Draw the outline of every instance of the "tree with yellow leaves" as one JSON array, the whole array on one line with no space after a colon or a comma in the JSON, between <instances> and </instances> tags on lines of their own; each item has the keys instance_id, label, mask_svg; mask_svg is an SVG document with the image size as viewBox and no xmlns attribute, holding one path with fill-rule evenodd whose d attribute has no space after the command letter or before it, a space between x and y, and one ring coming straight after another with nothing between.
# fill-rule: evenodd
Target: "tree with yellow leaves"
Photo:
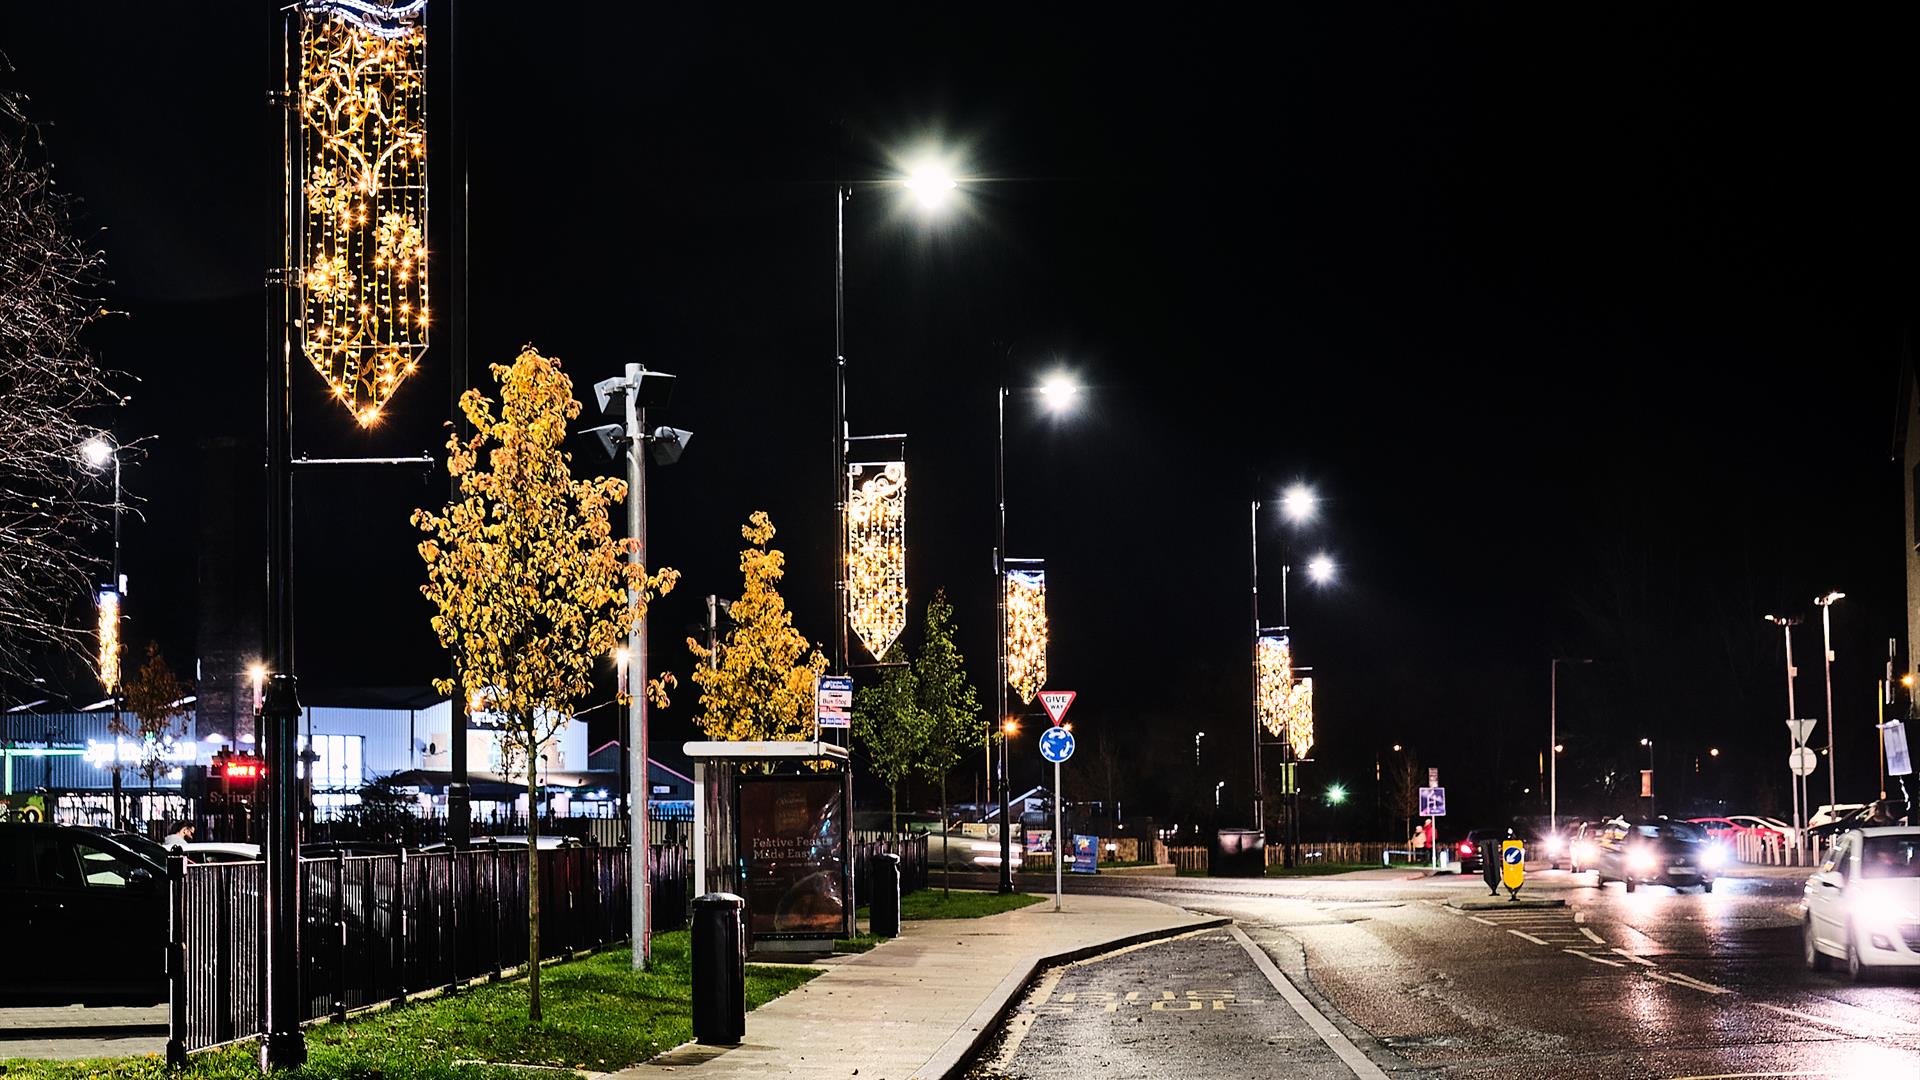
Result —
<instances>
[{"instance_id":1,"label":"tree with yellow leaves","mask_svg":"<svg viewBox=\"0 0 1920 1080\"><path fill-rule=\"evenodd\" d=\"M696 721L710 738L730 741L811 739L814 735L815 679L826 670L826 659L796 628L776 585L784 574L784 553L767 546L776 532L765 511L754 511L741 532L750 545L741 551L739 564L743 579L742 595L729 607L734 624L719 644L718 658L698 641L689 637L688 645L698 662L690 675L700 689L701 712Z\"/></svg>"},{"instance_id":2,"label":"tree with yellow leaves","mask_svg":"<svg viewBox=\"0 0 1920 1080\"><path fill-rule=\"evenodd\" d=\"M140 756L134 770L146 780L149 809L154 805L156 778L174 768L168 756L175 743L186 736L187 692L172 671L155 643L148 642L146 660L132 678L127 680L122 689L125 712L117 712L107 727L116 736L115 763L117 770L119 760L118 743L121 737L131 738L137 745Z\"/></svg>"},{"instance_id":3,"label":"tree with yellow leaves","mask_svg":"<svg viewBox=\"0 0 1920 1080\"><path fill-rule=\"evenodd\" d=\"M435 681L441 692L461 694L456 705L477 701L502 718L501 743L503 772L524 774L529 798L528 897L530 1020L541 1020L538 827L543 753L587 693L596 663L625 638L634 617L628 597L637 593L641 615L652 598L670 591L678 577L674 570L649 571L624 559L632 543L614 538L608 509L628 495L625 482L611 478L573 479L563 441L581 409L559 362L526 348L511 365L490 366L500 391L498 404L473 388L463 393L460 406L474 433L467 439L450 437L448 468L459 484L459 496L438 512L415 510L411 521L428 537L417 546L429 573L422 592L435 607L431 627L454 660L455 678Z\"/></svg>"}]
</instances>

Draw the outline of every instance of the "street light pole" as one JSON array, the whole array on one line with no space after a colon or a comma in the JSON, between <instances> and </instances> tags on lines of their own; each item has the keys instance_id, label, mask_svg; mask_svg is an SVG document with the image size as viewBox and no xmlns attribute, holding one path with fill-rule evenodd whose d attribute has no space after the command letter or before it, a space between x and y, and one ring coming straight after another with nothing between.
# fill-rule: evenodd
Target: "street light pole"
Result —
<instances>
[{"instance_id":1,"label":"street light pole","mask_svg":"<svg viewBox=\"0 0 1920 1080\"><path fill-rule=\"evenodd\" d=\"M997 421L995 487L997 510L997 528L994 561L997 595L997 661L995 729L1004 732L1008 717L1007 638L1006 511L1004 468L1005 450L1005 430L1004 417L1007 392L1004 373L996 391L996 413ZM1000 859L998 891L1004 895L1013 891L1010 861L1011 852L1006 760L1008 745L1003 737L999 757L995 760L993 781L997 787L1000 810ZM1055 837L1056 860L1060 859L1059 838Z\"/></svg>"},{"instance_id":2,"label":"street light pole","mask_svg":"<svg viewBox=\"0 0 1920 1080\"><path fill-rule=\"evenodd\" d=\"M628 590L632 616L627 643L629 663L627 745L629 784L626 792L630 857L630 935L638 947L633 950L632 969L643 970L651 965L650 792L646 699L647 663L645 621L639 607L639 588L631 583ZM624 367L629 388L625 398L628 478L627 525L630 542L628 560L630 567L644 567L646 538L646 420L640 392L641 365L631 362Z\"/></svg>"},{"instance_id":3,"label":"street light pole","mask_svg":"<svg viewBox=\"0 0 1920 1080\"><path fill-rule=\"evenodd\" d=\"M1264 838L1265 827L1264 808L1264 779L1262 755L1263 735L1260 708L1259 646L1261 630L1259 610L1258 516L1261 504L1257 498L1251 501L1250 524L1250 539L1252 634L1250 643L1252 720L1252 801L1254 830ZM1196 737L1196 766L1198 762L1198 737Z\"/></svg>"},{"instance_id":4,"label":"street light pole","mask_svg":"<svg viewBox=\"0 0 1920 1080\"><path fill-rule=\"evenodd\" d=\"M1831 643L1830 624L1831 605L1845 596L1843 592L1831 591L1813 601L1821 608L1825 677L1825 692L1829 788L1829 806L1837 806L1837 750L1834 743L1834 730L1831 668L1834 655Z\"/></svg>"},{"instance_id":5,"label":"street light pole","mask_svg":"<svg viewBox=\"0 0 1920 1080\"><path fill-rule=\"evenodd\" d=\"M1772 615L1765 615L1766 620L1782 627L1785 645L1790 761L1790 797L1793 808L1796 857L1803 846L1802 811L1801 789L1804 785L1804 779L1791 769L1791 762L1797 755L1793 752L1800 748L1794 727L1797 716L1794 681L1797 674L1793 661L1792 638L1791 628L1800 622L1800 618Z\"/></svg>"}]
</instances>

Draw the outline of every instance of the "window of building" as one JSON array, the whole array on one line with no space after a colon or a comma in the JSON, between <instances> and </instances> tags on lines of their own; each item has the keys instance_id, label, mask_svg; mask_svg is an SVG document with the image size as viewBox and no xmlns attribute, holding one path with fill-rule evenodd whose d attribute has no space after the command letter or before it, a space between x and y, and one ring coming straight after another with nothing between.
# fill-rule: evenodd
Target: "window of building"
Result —
<instances>
[{"instance_id":1,"label":"window of building","mask_svg":"<svg viewBox=\"0 0 1920 1080\"><path fill-rule=\"evenodd\" d=\"M313 747L317 756L314 762L314 788L319 789L357 789L363 785L363 736L353 735L322 734L314 736ZM304 764L300 774L304 776Z\"/></svg>"}]
</instances>

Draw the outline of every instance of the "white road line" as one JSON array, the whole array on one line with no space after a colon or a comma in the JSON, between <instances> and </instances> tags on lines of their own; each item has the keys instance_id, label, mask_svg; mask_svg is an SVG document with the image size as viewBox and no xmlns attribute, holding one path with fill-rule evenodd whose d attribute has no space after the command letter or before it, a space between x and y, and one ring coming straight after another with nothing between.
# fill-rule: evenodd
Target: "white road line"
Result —
<instances>
[{"instance_id":1,"label":"white road line","mask_svg":"<svg viewBox=\"0 0 1920 1080\"><path fill-rule=\"evenodd\" d=\"M1389 1080L1388 1075L1373 1062L1349 1040L1295 988L1264 951L1260 948L1236 925L1230 925L1229 929L1270 984L1293 1009L1338 1056L1358 1080Z\"/></svg>"},{"instance_id":2,"label":"white road line","mask_svg":"<svg viewBox=\"0 0 1920 1080\"><path fill-rule=\"evenodd\" d=\"M1583 934L1594 943L1599 944L1605 944L1605 939L1584 926L1578 927Z\"/></svg>"},{"instance_id":3,"label":"white road line","mask_svg":"<svg viewBox=\"0 0 1920 1080\"><path fill-rule=\"evenodd\" d=\"M1633 962L1649 967L1657 967L1657 963L1623 949L1615 947L1611 951Z\"/></svg>"},{"instance_id":4,"label":"white road line","mask_svg":"<svg viewBox=\"0 0 1920 1080\"><path fill-rule=\"evenodd\" d=\"M1651 971L1644 973L1650 978L1694 990L1716 994L1731 994L1730 990L1674 973Z\"/></svg>"},{"instance_id":5,"label":"white road line","mask_svg":"<svg viewBox=\"0 0 1920 1080\"><path fill-rule=\"evenodd\" d=\"M1585 952L1566 947L1563 951L1597 963L1618 968L1626 966L1620 962L1604 958Z\"/></svg>"},{"instance_id":6,"label":"white road line","mask_svg":"<svg viewBox=\"0 0 1920 1080\"><path fill-rule=\"evenodd\" d=\"M1473 915L1467 916L1474 921L1490 926L1498 926L1499 924L1493 920Z\"/></svg>"},{"instance_id":7,"label":"white road line","mask_svg":"<svg viewBox=\"0 0 1920 1080\"><path fill-rule=\"evenodd\" d=\"M1681 972L1670 972L1673 978L1708 992L1718 994L1732 994L1733 990L1709 983Z\"/></svg>"},{"instance_id":8,"label":"white road line","mask_svg":"<svg viewBox=\"0 0 1920 1080\"><path fill-rule=\"evenodd\" d=\"M1827 1028L1857 1038L1871 1038L1875 1036L1853 1026L1823 1017L1763 1002L1753 1002L1757 1007Z\"/></svg>"},{"instance_id":9,"label":"white road line","mask_svg":"<svg viewBox=\"0 0 1920 1080\"><path fill-rule=\"evenodd\" d=\"M1574 912L1574 920L1576 924L1583 923L1586 921L1586 914L1583 912Z\"/></svg>"},{"instance_id":10,"label":"white road line","mask_svg":"<svg viewBox=\"0 0 1920 1080\"><path fill-rule=\"evenodd\" d=\"M1538 945L1548 945L1548 942L1540 938L1516 929L1508 929L1507 932Z\"/></svg>"}]
</instances>

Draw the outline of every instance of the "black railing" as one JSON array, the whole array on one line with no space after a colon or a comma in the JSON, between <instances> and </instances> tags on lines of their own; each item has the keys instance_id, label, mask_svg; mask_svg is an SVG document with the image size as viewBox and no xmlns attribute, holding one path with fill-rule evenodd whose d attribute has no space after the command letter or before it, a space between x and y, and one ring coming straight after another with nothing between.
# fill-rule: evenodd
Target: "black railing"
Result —
<instances>
[{"instance_id":1,"label":"black railing","mask_svg":"<svg viewBox=\"0 0 1920 1080\"><path fill-rule=\"evenodd\" d=\"M302 860L302 995L307 1019L343 1018L354 1010L520 967L526 962L528 862L525 848L501 847L459 851ZM264 866L260 862L189 864L170 859L170 1060L181 1061L187 1053L258 1034L264 1017ZM631 862L626 848L570 847L540 852L542 952L550 958L629 939ZM651 848L652 924L656 931L684 928L691 900L689 861L684 845Z\"/></svg>"},{"instance_id":2,"label":"black railing","mask_svg":"<svg viewBox=\"0 0 1920 1080\"><path fill-rule=\"evenodd\" d=\"M871 859L876 854L886 853L900 856L900 890L903 895L926 888L928 884L928 840L924 834L897 835L882 833L856 832L853 843L854 877L857 904L865 904L872 894Z\"/></svg>"}]
</instances>

